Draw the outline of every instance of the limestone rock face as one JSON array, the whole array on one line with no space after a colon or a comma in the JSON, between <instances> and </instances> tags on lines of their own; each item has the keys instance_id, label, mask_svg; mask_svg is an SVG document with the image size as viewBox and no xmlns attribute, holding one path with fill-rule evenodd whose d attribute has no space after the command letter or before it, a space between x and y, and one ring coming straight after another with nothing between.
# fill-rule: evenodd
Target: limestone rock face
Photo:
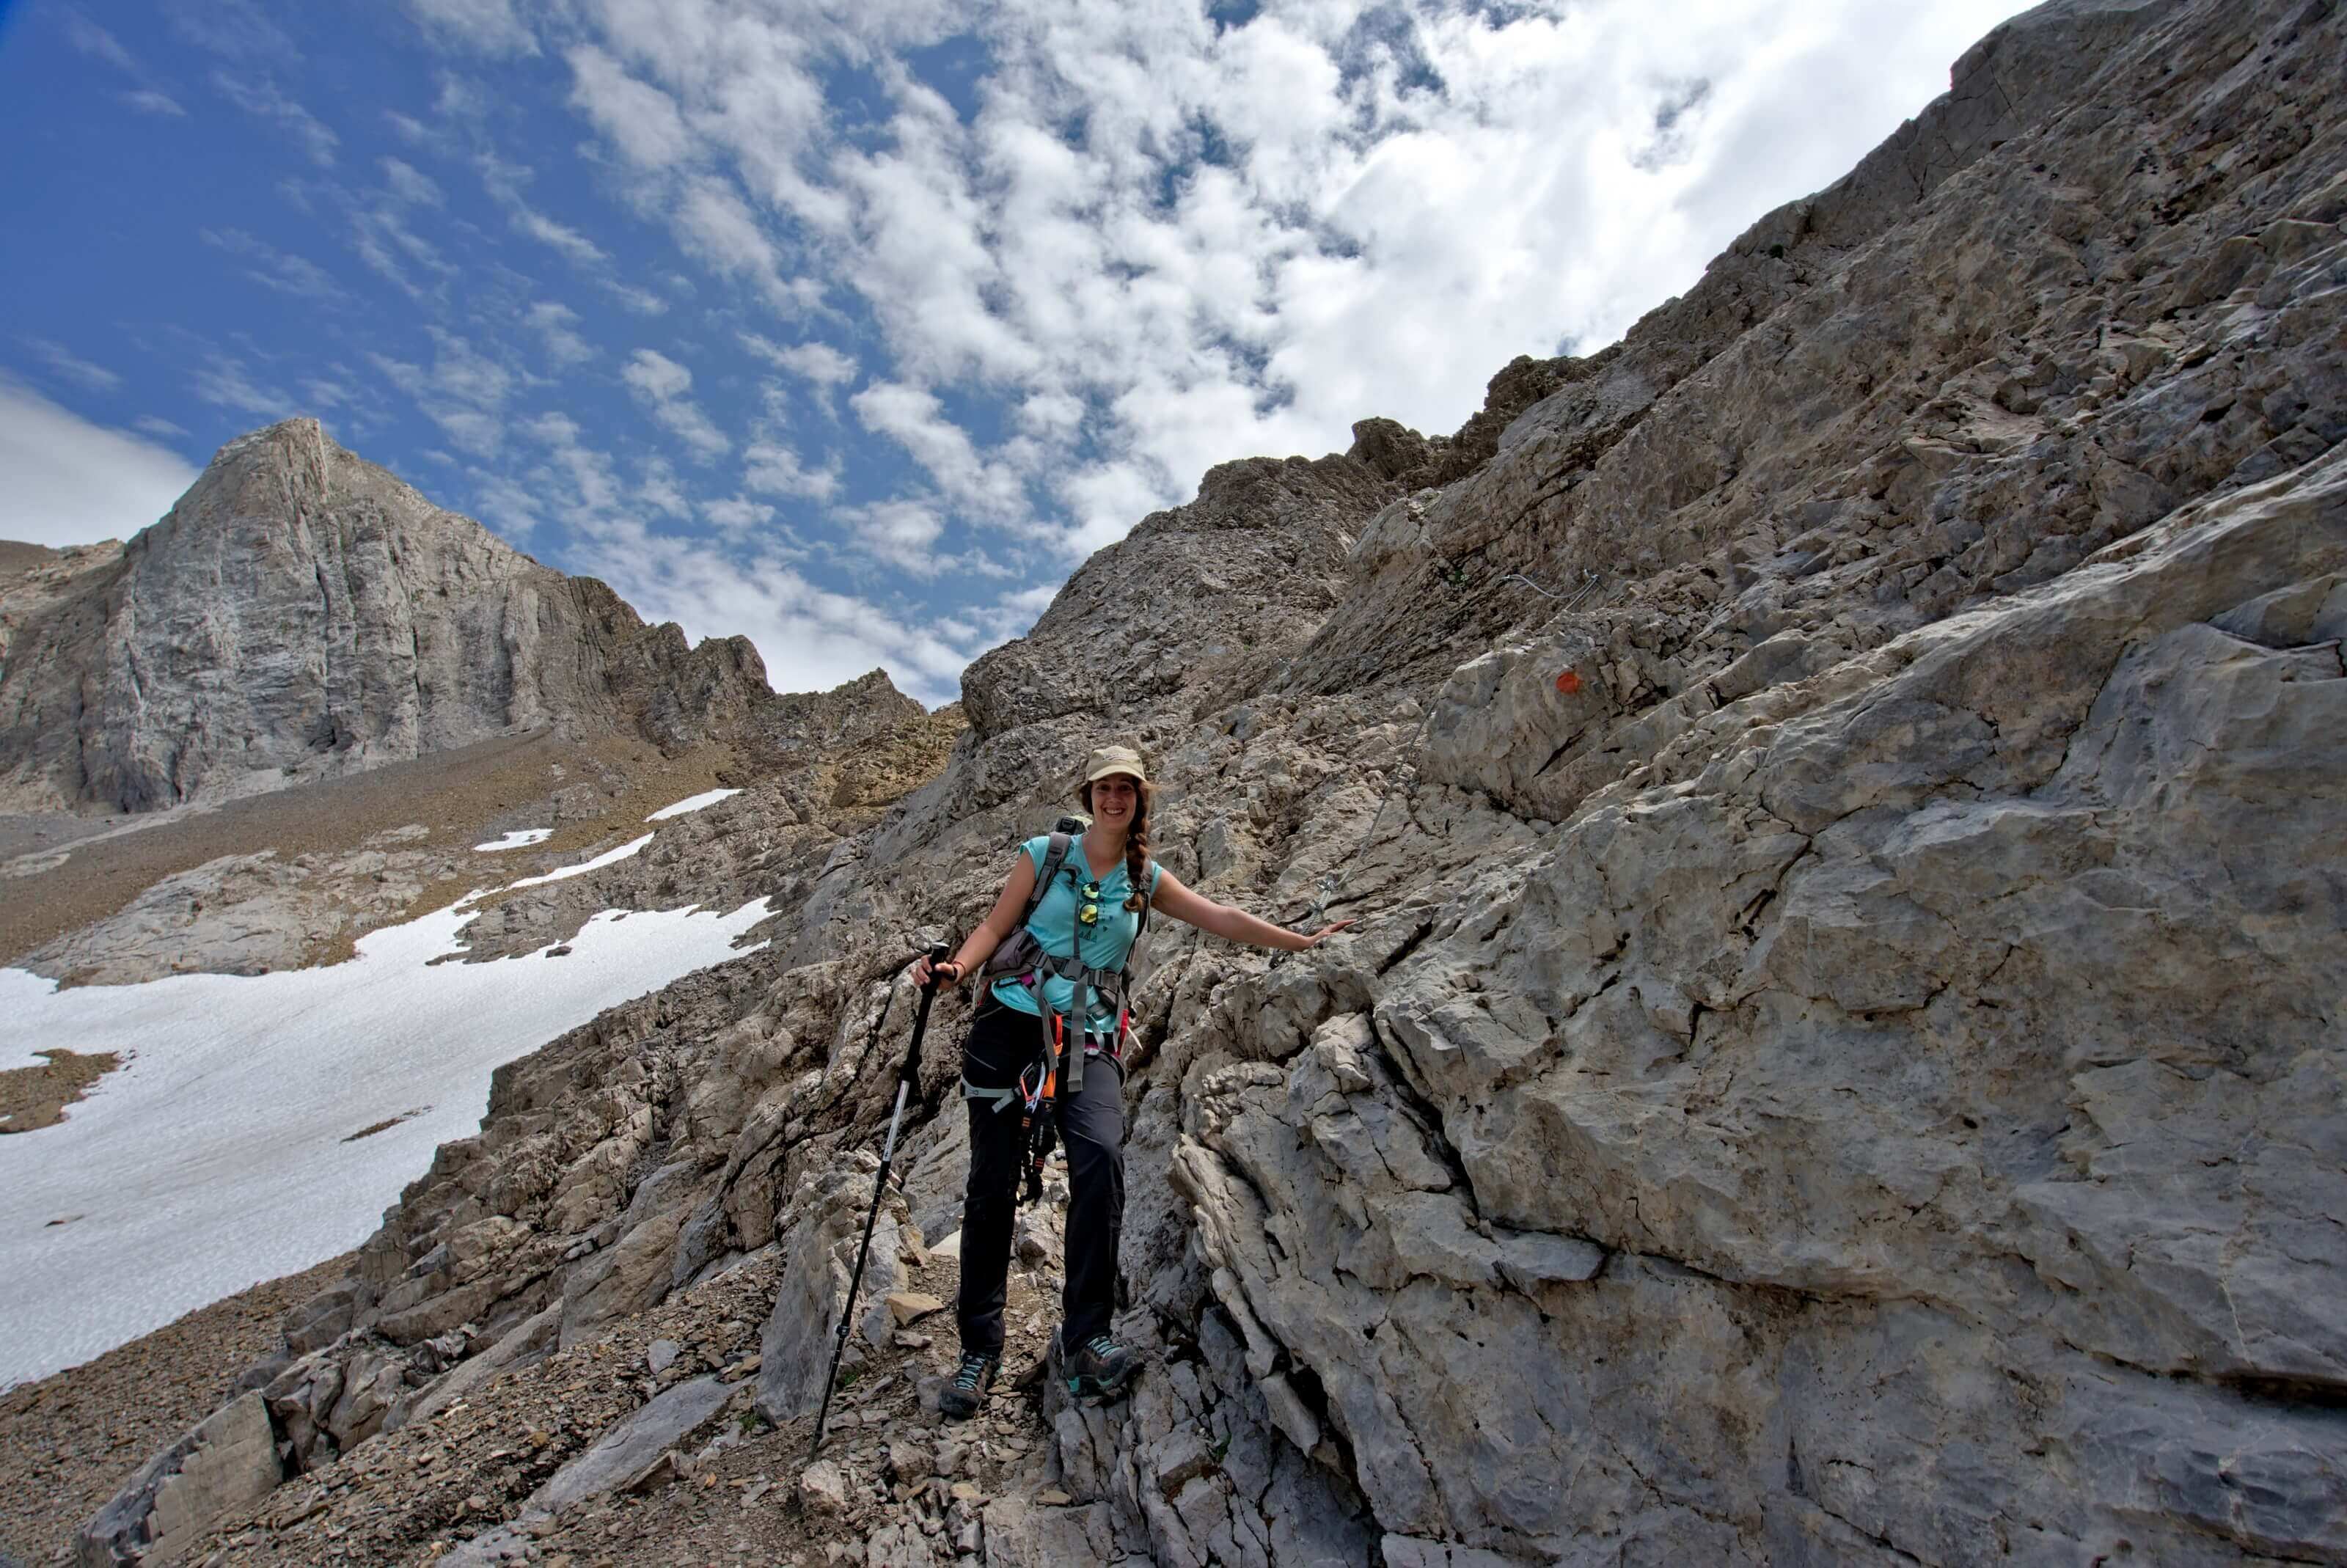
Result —
<instances>
[{"instance_id":1,"label":"limestone rock face","mask_svg":"<svg viewBox=\"0 0 2347 1568\"><path fill-rule=\"evenodd\" d=\"M1196 693L1250 685L1281 660L1336 600L1348 531L1391 492L1389 481L1369 464L1347 456L1316 461L1255 459L1223 465L1209 472L1193 503L1144 518L1125 539L1099 552L1071 579L1030 634L981 656L964 675L962 704L980 738L1063 715L1137 712L1185 690Z\"/></svg>"},{"instance_id":2,"label":"limestone rock face","mask_svg":"<svg viewBox=\"0 0 2347 1568\"><path fill-rule=\"evenodd\" d=\"M97 563L56 563L0 579L0 622L11 622L0 686L0 806L137 811L242 794L425 754L521 728L630 729L668 745L737 725L765 691L763 668L744 639L689 650L674 627L649 629L602 584L548 569L328 440L315 420L292 420L230 443L164 519ZM59 582L63 564L87 564Z\"/></svg>"},{"instance_id":3,"label":"limestone rock face","mask_svg":"<svg viewBox=\"0 0 2347 1568\"><path fill-rule=\"evenodd\" d=\"M640 1299L781 1242L780 1294L818 1305L830 1295L911 1017L901 962L985 913L1017 842L1064 810L1083 748L1128 738L1150 755L1160 857L1202 893L1275 917L1358 920L1314 951L1278 960L1160 921L1130 1064L1122 1333L1153 1359L1125 1403L1047 1409L1060 1505L987 1504L992 1559L1293 1563L2347 1562L2347 10L2231 0L2064 0L2003 26L1958 63L1952 91L1836 187L1761 220L1692 288L1598 355L1504 371L1532 390L1468 472L1440 478L1449 445L1369 425L1349 457L1230 466L1078 575L1033 633L972 668L967 733L939 774L794 882L768 948L611 1013L501 1071L480 1137L447 1146L296 1334L362 1375L392 1345L425 1378L425 1343L468 1321L492 1344L620 1272ZM960 1008L939 1002L899 1159L921 1226L949 1223Z\"/></svg>"}]
</instances>

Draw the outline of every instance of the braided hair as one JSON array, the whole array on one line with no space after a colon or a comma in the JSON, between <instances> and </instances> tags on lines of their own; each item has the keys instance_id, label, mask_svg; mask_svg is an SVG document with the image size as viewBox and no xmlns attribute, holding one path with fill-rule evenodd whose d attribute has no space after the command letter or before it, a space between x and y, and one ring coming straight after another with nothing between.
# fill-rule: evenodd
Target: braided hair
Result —
<instances>
[{"instance_id":1,"label":"braided hair","mask_svg":"<svg viewBox=\"0 0 2347 1568\"><path fill-rule=\"evenodd\" d=\"M1148 781L1135 778L1136 807L1125 845L1125 861L1131 892L1123 906L1127 910L1140 910L1148 904L1149 895L1145 876L1150 854L1149 815L1153 791ZM1081 788L1081 801L1087 812L1092 810L1092 785L1088 781Z\"/></svg>"}]
</instances>

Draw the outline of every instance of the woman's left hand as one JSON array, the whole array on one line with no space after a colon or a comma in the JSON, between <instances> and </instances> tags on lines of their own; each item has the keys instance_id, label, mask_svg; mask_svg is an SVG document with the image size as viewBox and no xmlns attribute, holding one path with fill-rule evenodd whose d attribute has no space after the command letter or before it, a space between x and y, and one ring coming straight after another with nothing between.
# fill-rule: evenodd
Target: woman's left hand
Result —
<instances>
[{"instance_id":1,"label":"woman's left hand","mask_svg":"<svg viewBox=\"0 0 2347 1568\"><path fill-rule=\"evenodd\" d=\"M1328 925L1305 938L1305 948L1297 950L1308 950L1318 946L1328 938L1356 924L1355 919L1347 919Z\"/></svg>"}]
</instances>

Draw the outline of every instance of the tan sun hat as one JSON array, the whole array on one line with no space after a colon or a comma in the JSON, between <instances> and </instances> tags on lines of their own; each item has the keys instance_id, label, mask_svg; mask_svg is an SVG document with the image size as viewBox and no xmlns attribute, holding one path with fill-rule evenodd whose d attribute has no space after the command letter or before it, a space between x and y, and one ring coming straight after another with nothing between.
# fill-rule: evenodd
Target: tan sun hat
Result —
<instances>
[{"instance_id":1,"label":"tan sun hat","mask_svg":"<svg viewBox=\"0 0 2347 1568\"><path fill-rule=\"evenodd\" d=\"M1082 782L1087 785L1111 774L1124 774L1144 783L1147 777L1140 753L1122 745L1109 745L1093 750L1086 763Z\"/></svg>"}]
</instances>

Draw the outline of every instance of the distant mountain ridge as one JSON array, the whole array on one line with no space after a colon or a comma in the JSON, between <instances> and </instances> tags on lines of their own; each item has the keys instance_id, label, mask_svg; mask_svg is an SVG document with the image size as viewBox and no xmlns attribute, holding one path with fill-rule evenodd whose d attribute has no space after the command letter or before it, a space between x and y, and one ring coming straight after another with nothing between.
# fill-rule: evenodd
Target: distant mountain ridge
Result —
<instances>
[{"instance_id":1,"label":"distant mountain ridge","mask_svg":"<svg viewBox=\"0 0 2347 1568\"><path fill-rule=\"evenodd\" d=\"M547 726L567 733L633 733L669 747L743 734L772 696L760 657L746 638L712 639L692 649L675 625L649 626L604 583L548 569L334 443L313 418L290 420L228 443L169 515L119 548L0 557L0 810L143 811L254 794Z\"/></svg>"}]
</instances>

